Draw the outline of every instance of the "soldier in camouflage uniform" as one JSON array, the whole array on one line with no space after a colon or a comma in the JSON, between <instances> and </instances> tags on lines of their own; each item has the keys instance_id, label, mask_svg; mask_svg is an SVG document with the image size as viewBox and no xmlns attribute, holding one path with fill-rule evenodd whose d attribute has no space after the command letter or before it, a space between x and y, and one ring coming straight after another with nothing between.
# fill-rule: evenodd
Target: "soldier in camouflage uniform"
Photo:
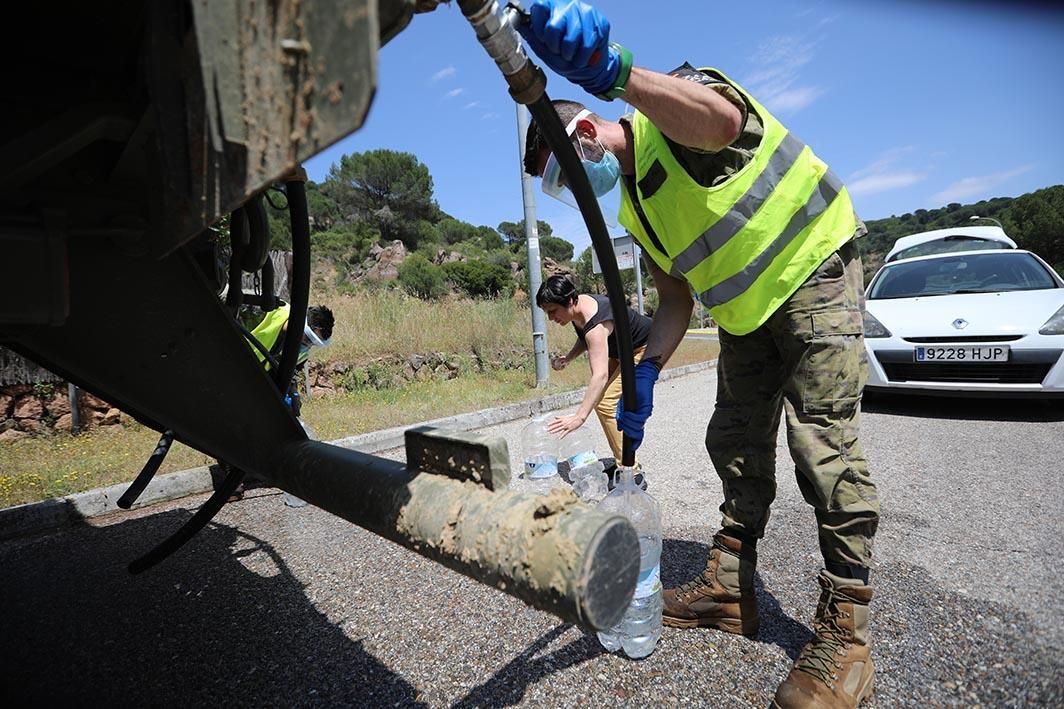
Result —
<instances>
[{"instance_id":1,"label":"soldier in camouflage uniform","mask_svg":"<svg viewBox=\"0 0 1064 709\"><path fill-rule=\"evenodd\" d=\"M683 65L668 76L633 66L630 52L609 40L609 24L593 7L571 0L533 0L527 22L518 29L533 51L552 69L602 100L623 97L637 112L618 121L605 120L573 101L554 101L554 107L573 142L596 197L622 184L620 220L640 243L660 297L644 357L635 369L636 411L618 411L619 426L638 447L652 409L654 385L661 367L683 338L691 315L692 287L720 325L717 407L707 429L706 446L723 486L722 522L701 575L664 593L664 622L675 627L709 627L745 635L757 634L759 622L753 583L759 540L763 537L776 491L776 432L785 409L789 447L801 492L815 512L823 558L814 636L777 692L773 704L782 707L855 706L871 693L873 677L868 620L872 542L880 516L876 489L868 473L858 434L860 397L866 376L862 329L863 277L855 240L865 231L842 184L820 160L747 92L718 71ZM568 183L535 124L526 137L525 170L543 178L543 191L561 197Z\"/></svg>"}]
</instances>

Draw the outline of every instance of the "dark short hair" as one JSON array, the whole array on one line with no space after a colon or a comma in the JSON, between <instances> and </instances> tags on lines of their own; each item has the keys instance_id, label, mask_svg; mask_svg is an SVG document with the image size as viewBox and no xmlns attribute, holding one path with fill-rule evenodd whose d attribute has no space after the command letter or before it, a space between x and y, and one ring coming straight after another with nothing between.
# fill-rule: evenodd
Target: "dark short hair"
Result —
<instances>
[{"instance_id":1,"label":"dark short hair","mask_svg":"<svg viewBox=\"0 0 1064 709\"><path fill-rule=\"evenodd\" d=\"M327 307L323 305L317 305L308 308L307 315L307 322L311 328L319 332L323 340L328 340L332 336L334 325L334 317L332 311Z\"/></svg>"},{"instance_id":2,"label":"dark short hair","mask_svg":"<svg viewBox=\"0 0 1064 709\"><path fill-rule=\"evenodd\" d=\"M565 276L555 274L542 283L536 295L536 303L538 307L542 307L546 304L551 303L564 306L568 306L575 302L578 294L574 284Z\"/></svg>"},{"instance_id":3,"label":"dark short hair","mask_svg":"<svg viewBox=\"0 0 1064 709\"><path fill-rule=\"evenodd\" d=\"M549 149L549 145L538 129L537 123L533 120L529 124L526 135L526 143L523 161L525 172L532 176L538 176L538 158L543 149ZM567 125L579 112L585 109L585 105L578 102L564 99L552 100L552 104L563 126Z\"/></svg>"}]
</instances>

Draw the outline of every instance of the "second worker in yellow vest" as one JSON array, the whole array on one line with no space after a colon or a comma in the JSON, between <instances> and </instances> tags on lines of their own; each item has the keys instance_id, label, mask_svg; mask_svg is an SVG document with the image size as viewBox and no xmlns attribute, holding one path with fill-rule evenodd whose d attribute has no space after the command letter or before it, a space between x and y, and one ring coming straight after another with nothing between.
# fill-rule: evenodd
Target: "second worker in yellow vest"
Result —
<instances>
[{"instance_id":1,"label":"second worker in yellow vest","mask_svg":"<svg viewBox=\"0 0 1064 709\"><path fill-rule=\"evenodd\" d=\"M540 59L555 71L603 101L621 97L637 110L619 121L605 120L574 100L553 102L597 197L619 186L622 191L619 220L641 244L660 299L643 359L636 368L637 411L618 413L620 428L638 445L653 407L653 386L660 370L685 335L693 308L692 288L721 326L716 407L707 429L706 446L722 484L721 525L713 538L706 569L693 580L665 592L664 621L673 627L711 627L754 636L760 623L753 583L758 541L763 537L775 491L776 432L785 410L789 446L799 487L814 511L824 566L818 578L821 596L815 620L816 633L772 699L774 707L854 706L871 693L873 674L868 618L872 541L878 524L879 502L859 440L859 412L866 367L862 337L863 277L854 240L865 232L844 186L821 159L740 86L716 70L683 65L667 75L634 66L630 52L609 40L610 24L594 7L570 0L534 0L520 32ZM563 198L568 182L534 123L526 139L525 170L543 178L543 192ZM668 420L682 426L683 416L677 411Z\"/></svg>"}]
</instances>

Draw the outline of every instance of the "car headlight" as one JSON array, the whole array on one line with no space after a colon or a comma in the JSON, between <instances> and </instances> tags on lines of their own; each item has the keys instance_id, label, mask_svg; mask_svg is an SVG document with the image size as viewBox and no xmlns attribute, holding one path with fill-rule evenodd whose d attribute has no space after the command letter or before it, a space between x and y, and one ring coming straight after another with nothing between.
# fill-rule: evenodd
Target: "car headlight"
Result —
<instances>
[{"instance_id":1,"label":"car headlight","mask_svg":"<svg viewBox=\"0 0 1064 709\"><path fill-rule=\"evenodd\" d=\"M867 338L882 338L891 337L891 332L866 309L863 313L863 322L864 336Z\"/></svg>"},{"instance_id":2,"label":"car headlight","mask_svg":"<svg viewBox=\"0 0 1064 709\"><path fill-rule=\"evenodd\" d=\"M1064 305L1053 314L1053 316L1049 318L1043 326L1039 329L1039 334L1046 335L1064 335Z\"/></svg>"}]
</instances>

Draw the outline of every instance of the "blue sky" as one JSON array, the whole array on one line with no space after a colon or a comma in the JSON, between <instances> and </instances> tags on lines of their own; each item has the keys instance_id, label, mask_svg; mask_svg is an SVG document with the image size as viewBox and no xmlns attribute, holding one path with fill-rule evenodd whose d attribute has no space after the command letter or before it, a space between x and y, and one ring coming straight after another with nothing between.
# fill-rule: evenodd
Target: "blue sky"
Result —
<instances>
[{"instance_id":1,"label":"blue sky","mask_svg":"<svg viewBox=\"0 0 1064 709\"><path fill-rule=\"evenodd\" d=\"M750 91L839 174L848 186L862 218L873 219L998 196L1015 196L1064 181L1064 14L1036 3L888 0L798 2L779 0L745 3L601 0L596 6L612 21L611 38L631 49L637 65L666 72L684 62L717 67ZM340 155L380 148L411 152L429 168L441 209L476 226L523 218L515 106L495 65L483 50L455 4L418 17L380 52L377 93L363 128L305 163L310 178L320 182ZM536 214L581 251L590 242L577 211L540 193L536 180ZM576 98L610 119L632 110L622 102L602 103L548 71L548 94L553 98Z\"/></svg>"}]
</instances>

